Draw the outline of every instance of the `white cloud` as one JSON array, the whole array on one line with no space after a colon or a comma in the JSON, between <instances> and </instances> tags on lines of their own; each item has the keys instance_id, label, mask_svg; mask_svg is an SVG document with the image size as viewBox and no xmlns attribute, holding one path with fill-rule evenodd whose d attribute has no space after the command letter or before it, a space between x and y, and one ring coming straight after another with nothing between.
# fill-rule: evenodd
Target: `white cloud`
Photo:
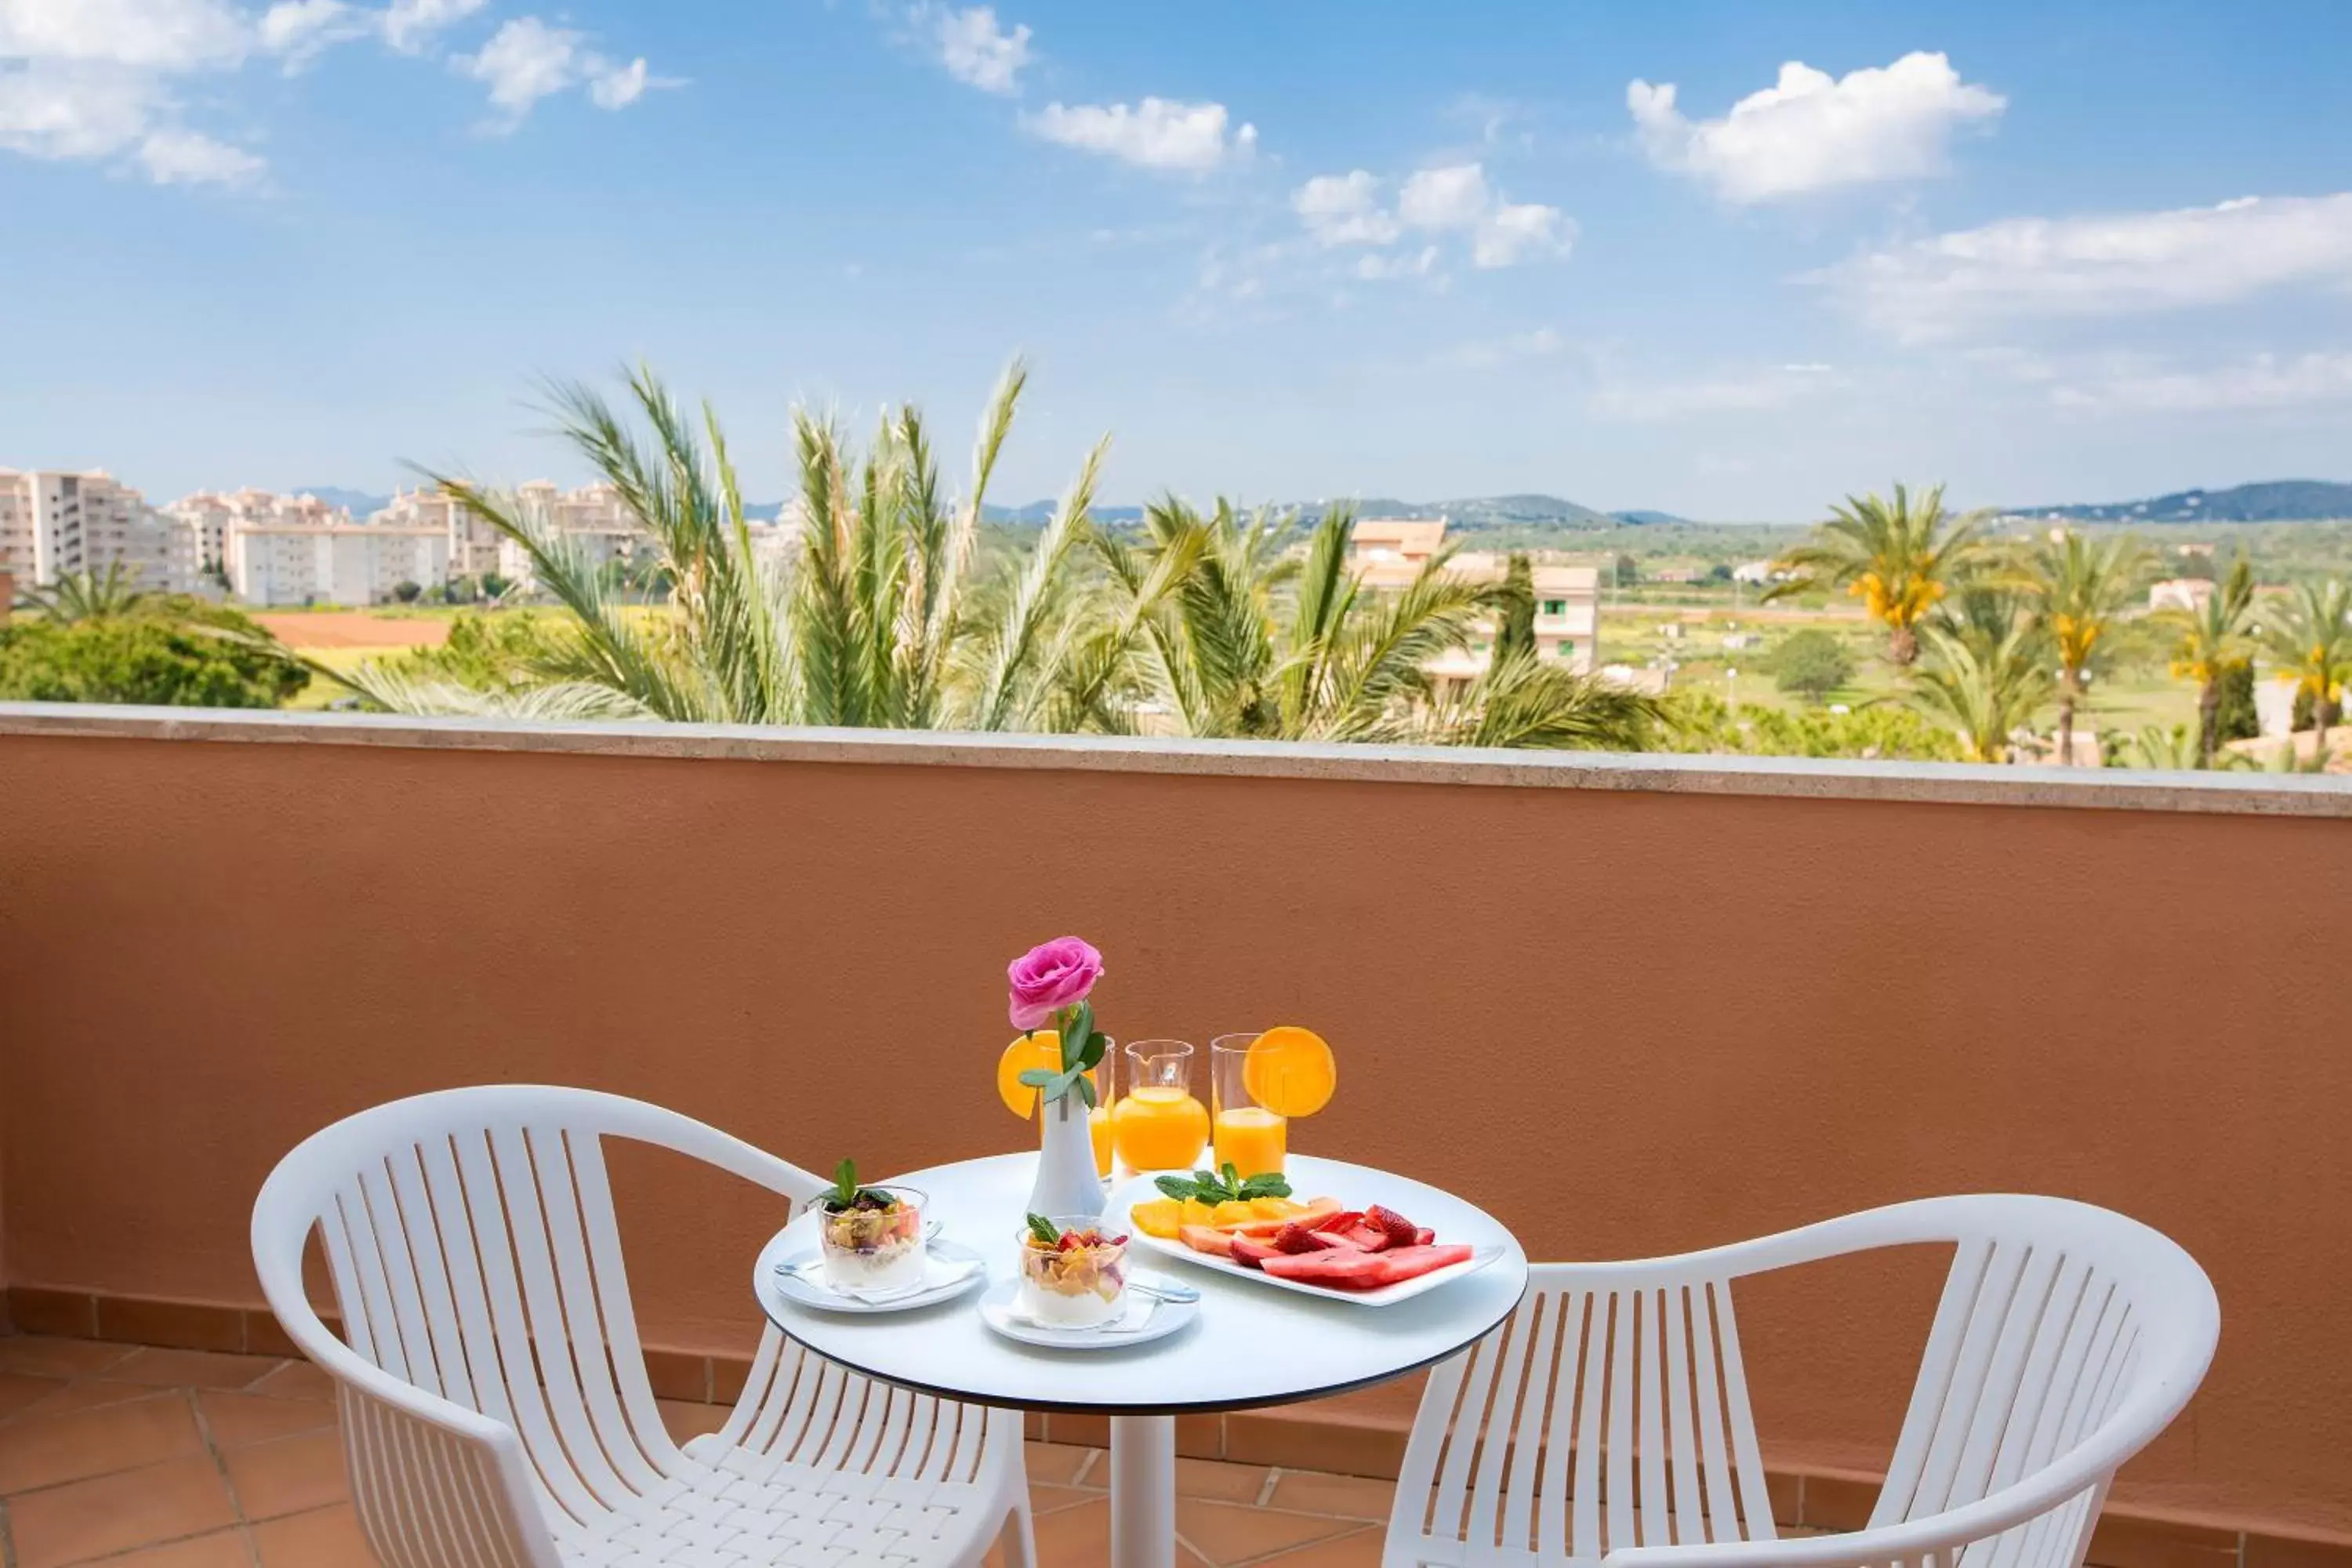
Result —
<instances>
[{"instance_id":1,"label":"white cloud","mask_svg":"<svg viewBox=\"0 0 2352 1568\"><path fill-rule=\"evenodd\" d=\"M1343 175L1323 175L1311 178L1294 192L1291 205L1313 237L1322 245L1386 245L1398 238L1402 231L1396 217L1383 209L1379 199L1380 182L1370 172L1359 169Z\"/></svg>"},{"instance_id":2,"label":"white cloud","mask_svg":"<svg viewBox=\"0 0 2352 1568\"><path fill-rule=\"evenodd\" d=\"M2002 112L2007 100L1982 86L1964 83L1943 53L1912 52L1884 68L1859 68L1838 79L1795 60L1783 64L1775 85L1741 99L1723 119L1690 121L1677 110L1675 86L1635 80L1627 88L1627 103L1650 158L1660 166L1710 183L1723 200L1738 204L1761 203L1842 186L1921 178L1945 172L1950 139L1963 126L1989 123Z\"/></svg>"},{"instance_id":3,"label":"white cloud","mask_svg":"<svg viewBox=\"0 0 2352 1568\"><path fill-rule=\"evenodd\" d=\"M1138 105L1064 105L1056 101L1022 121L1032 132L1058 144L1110 156L1144 167L1200 173L1249 158L1255 148L1256 130L1246 122L1228 135L1229 113L1224 105L1212 102L1190 103L1147 97Z\"/></svg>"},{"instance_id":4,"label":"white cloud","mask_svg":"<svg viewBox=\"0 0 2352 1568\"><path fill-rule=\"evenodd\" d=\"M1460 345L1444 357L1446 362L1467 368L1488 369L1514 363L1555 357L1567 350L1567 340L1555 328L1547 326L1497 339L1472 341Z\"/></svg>"},{"instance_id":5,"label":"white cloud","mask_svg":"<svg viewBox=\"0 0 2352 1568\"><path fill-rule=\"evenodd\" d=\"M1505 268L1534 258L1565 256L1571 248L1575 226L1558 209L1544 205L1502 204L1477 226L1474 248L1474 264L1482 268Z\"/></svg>"},{"instance_id":6,"label":"white cloud","mask_svg":"<svg viewBox=\"0 0 2352 1568\"><path fill-rule=\"evenodd\" d=\"M137 142L156 110L159 89L153 79L143 73L105 66L43 64L0 69L0 148L43 160L105 157Z\"/></svg>"},{"instance_id":7,"label":"white cloud","mask_svg":"<svg viewBox=\"0 0 2352 1568\"><path fill-rule=\"evenodd\" d=\"M2122 367L2087 378L2064 381L2050 388L2052 402L2063 408L2094 415L2190 413L2273 409L2352 401L2352 352L2313 352L2288 358L2263 353L2225 364L2193 370Z\"/></svg>"},{"instance_id":8,"label":"white cloud","mask_svg":"<svg viewBox=\"0 0 2352 1568\"><path fill-rule=\"evenodd\" d=\"M491 104L502 112L491 129L512 131L541 99L583 85L597 107L615 110L637 100L650 83L643 58L618 67L586 46L583 34L572 29L551 26L536 16L524 16L506 22L475 56L458 58L455 63L466 74L488 85Z\"/></svg>"},{"instance_id":9,"label":"white cloud","mask_svg":"<svg viewBox=\"0 0 2352 1568\"><path fill-rule=\"evenodd\" d=\"M1430 245L1414 253L1391 257L1379 254L1367 254L1358 259L1352 270L1355 277L1365 281L1381 281L1428 276L1433 271L1440 257L1437 246Z\"/></svg>"},{"instance_id":10,"label":"white cloud","mask_svg":"<svg viewBox=\"0 0 2352 1568\"><path fill-rule=\"evenodd\" d=\"M217 184L241 186L258 179L266 166L262 159L244 150L196 132L182 130L163 130L148 134L141 142L137 159L152 179L159 184Z\"/></svg>"},{"instance_id":11,"label":"white cloud","mask_svg":"<svg viewBox=\"0 0 2352 1568\"><path fill-rule=\"evenodd\" d=\"M1727 373L1695 380L1603 384L1587 399L1587 410L1596 417L1628 423L1657 423L1713 415L1765 413L1785 408L1832 385L1835 380L1825 366L1800 364Z\"/></svg>"},{"instance_id":12,"label":"white cloud","mask_svg":"<svg viewBox=\"0 0 2352 1568\"><path fill-rule=\"evenodd\" d=\"M96 62L163 70L184 70L207 65L234 65L247 53L253 40L244 17L219 0L0 0L0 58Z\"/></svg>"},{"instance_id":13,"label":"white cloud","mask_svg":"<svg viewBox=\"0 0 2352 1568\"><path fill-rule=\"evenodd\" d=\"M1019 74L1032 60L1030 26L1018 24L1008 32L1001 26L992 7L985 5L939 13L934 23L934 37L943 65L955 79L988 92L1009 95L1020 91Z\"/></svg>"},{"instance_id":14,"label":"white cloud","mask_svg":"<svg viewBox=\"0 0 2352 1568\"><path fill-rule=\"evenodd\" d=\"M421 53L433 40L435 36L481 9L487 0L393 0L381 18L384 37L393 48L404 53Z\"/></svg>"},{"instance_id":15,"label":"white cloud","mask_svg":"<svg viewBox=\"0 0 2352 1568\"><path fill-rule=\"evenodd\" d=\"M2018 319L2113 316L2228 304L2276 288L2352 281L2352 192L2320 197L2247 197L2201 208L2057 219L2013 218L1868 253L1811 277L1849 294L1872 323L1906 341L1931 341Z\"/></svg>"},{"instance_id":16,"label":"white cloud","mask_svg":"<svg viewBox=\"0 0 2352 1568\"><path fill-rule=\"evenodd\" d=\"M375 21L343 0L281 0L264 14L257 31L263 48L286 59L289 71L296 69L330 46L362 36L374 28Z\"/></svg>"},{"instance_id":17,"label":"white cloud","mask_svg":"<svg viewBox=\"0 0 2352 1568\"><path fill-rule=\"evenodd\" d=\"M1418 228L1436 230L1473 227L1486 213L1491 199L1480 163L1472 163L1417 172L1405 181L1399 204L1400 215L1405 223Z\"/></svg>"},{"instance_id":18,"label":"white cloud","mask_svg":"<svg viewBox=\"0 0 2352 1568\"><path fill-rule=\"evenodd\" d=\"M1472 263L1479 268L1505 268L1528 260L1565 257L1572 247L1576 226L1558 208L1543 205L1504 203L1486 181L1480 163L1418 171L1405 182L1399 202L1399 215L1406 225L1431 232L1466 232L1473 237Z\"/></svg>"}]
</instances>

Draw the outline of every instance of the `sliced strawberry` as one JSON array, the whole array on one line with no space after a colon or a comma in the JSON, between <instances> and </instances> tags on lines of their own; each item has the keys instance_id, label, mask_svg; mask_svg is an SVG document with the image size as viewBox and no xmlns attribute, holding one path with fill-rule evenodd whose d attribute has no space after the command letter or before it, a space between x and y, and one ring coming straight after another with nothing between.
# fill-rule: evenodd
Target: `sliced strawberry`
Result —
<instances>
[{"instance_id":1,"label":"sliced strawberry","mask_svg":"<svg viewBox=\"0 0 2352 1568\"><path fill-rule=\"evenodd\" d=\"M1304 1226L1294 1223L1286 1224L1273 1237L1272 1245L1276 1251L1286 1254L1300 1255L1318 1250L1319 1247L1315 1232Z\"/></svg>"},{"instance_id":2,"label":"sliced strawberry","mask_svg":"<svg viewBox=\"0 0 2352 1568\"><path fill-rule=\"evenodd\" d=\"M1391 1237L1386 1231L1365 1220L1338 1234L1345 1240L1367 1252L1378 1252L1387 1249L1391 1244Z\"/></svg>"},{"instance_id":3,"label":"sliced strawberry","mask_svg":"<svg viewBox=\"0 0 2352 1568\"><path fill-rule=\"evenodd\" d=\"M1315 1249L1327 1250L1364 1251L1354 1240L1334 1233L1317 1231L1308 1233L1307 1239Z\"/></svg>"},{"instance_id":4,"label":"sliced strawberry","mask_svg":"<svg viewBox=\"0 0 2352 1568\"><path fill-rule=\"evenodd\" d=\"M1420 1228L1413 1222L1393 1210L1375 1204L1365 1210L1365 1221L1385 1232L1390 1237L1391 1246L1411 1246Z\"/></svg>"},{"instance_id":5,"label":"sliced strawberry","mask_svg":"<svg viewBox=\"0 0 2352 1568\"><path fill-rule=\"evenodd\" d=\"M1361 1211L1341 1211L1324 1217L1315 1222L1313 1228L1319 1231L1334 1233L1343 1232L1361 1223L1364 1216Z\"/></svg>"},{"instance_id":6,"label":"sliced strawberry","mask_svg":"<svg viewBox=\"0 0 2352 1568\"><path fill-rule=\"evenodd\" d=\"M1253 1267L1259 1267L1268 1258L1283 1256L1273 1245L1247 1237L1236 1236L1233 1240L1231 1255L1236 1262Z\"/></svg>"},{"instance_id":7,"label":"sliced strawberry","mask_svg":"<svg viewBox=\"0 0 2352 1568\"><path fill-rule=\"evenodd\" d=\"M1417 1229L1412 1242L1413 1246L1424 1247L1433 1244L1435 1234L1433 1228L1424 1226Z\"/></svg>"}]
</instances>

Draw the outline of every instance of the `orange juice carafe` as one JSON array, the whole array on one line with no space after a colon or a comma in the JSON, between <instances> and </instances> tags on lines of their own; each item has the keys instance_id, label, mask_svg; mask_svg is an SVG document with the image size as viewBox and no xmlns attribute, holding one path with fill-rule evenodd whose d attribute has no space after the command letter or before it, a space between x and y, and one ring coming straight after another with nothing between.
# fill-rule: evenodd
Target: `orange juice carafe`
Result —
<instances>
[{"instance_id":1,"label":"orange juice carafe","mask_svg":"<svg viewBox=\"0 0 2352 1568\"><path fill-rule=\"evenodd\" d=\"M1192 1170L1210 1139L1209 1111L1190 1090L1192 1046L1181 1041L1159 1040L1132 1042L1126 1048L1126 1086L1110 1116L1111 1136L1118 1159L1133 1171Z\"/></svg>"}]
</instances>

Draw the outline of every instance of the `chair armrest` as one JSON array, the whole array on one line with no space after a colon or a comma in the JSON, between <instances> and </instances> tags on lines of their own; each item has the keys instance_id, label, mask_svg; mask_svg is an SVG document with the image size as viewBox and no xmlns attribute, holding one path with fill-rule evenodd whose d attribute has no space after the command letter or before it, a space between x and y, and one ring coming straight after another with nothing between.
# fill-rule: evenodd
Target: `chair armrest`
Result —
<instances>
[{"instance_id":1,"label":"chair armrest","mask_svg":"<svg viewBox=\"0 0 2352 1568\"><path fill-rule=\"evenodd\" d=\"M1845 1568L1916 1560L1932 1552L1949 1562L1962 1546L1995 1536L2052 1511L2097 1485L2101 1478L2063 1465L1955 1510L1915 1520L1854 1531L1763 1542L1736 1542L1633 1547L1609 1552L1601 1560L1613 1568Z\"/></svg>"}]
</instances>

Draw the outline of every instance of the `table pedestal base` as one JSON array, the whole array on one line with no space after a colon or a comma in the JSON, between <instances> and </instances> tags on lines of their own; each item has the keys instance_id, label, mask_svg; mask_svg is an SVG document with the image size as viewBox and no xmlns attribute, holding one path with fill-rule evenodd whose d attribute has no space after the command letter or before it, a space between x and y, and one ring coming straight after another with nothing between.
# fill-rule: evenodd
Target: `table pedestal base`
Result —
<instances>
[{"instance_id":1,"label":"table pedestal base","mask_svg":"<svg viewBox=\"0 0 2352 1568\"><path fill-rule=\"evenodd\" d=\"M1110 1422L1109 1478L1110 1510L1110 1568L1175 1568L1174 1417L1163 1416L1113 1416Z\"/></svg>"}]
</instances>

